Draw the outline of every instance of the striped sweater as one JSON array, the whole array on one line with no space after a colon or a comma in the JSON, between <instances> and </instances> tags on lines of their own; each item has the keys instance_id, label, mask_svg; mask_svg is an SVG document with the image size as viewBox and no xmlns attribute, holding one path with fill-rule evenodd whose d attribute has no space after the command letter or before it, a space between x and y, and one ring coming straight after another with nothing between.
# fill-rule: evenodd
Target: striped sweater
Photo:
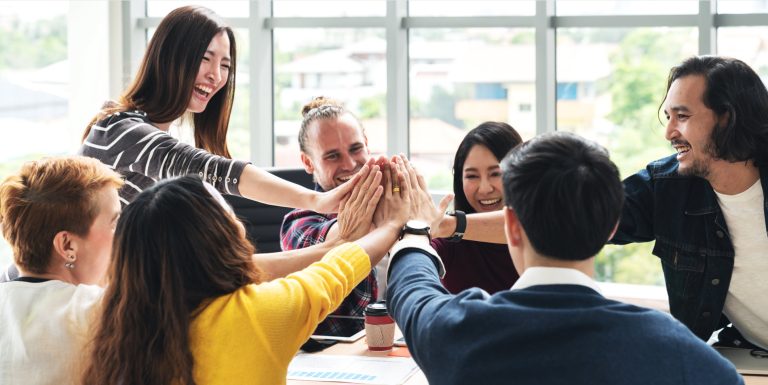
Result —
<instances>
[{"instance_id":1,"label":"striped sweater","mask_svg":"<svg viewBox=\"0 0 768 385\"><path fill-rule=\"evenodd\" d=\"M79 154L95 158L123 175L126 182L119 192L121 202L123 206L129 203L143 190L155 184L158 180L190 174L198 175L202 180L210 183L220 192L226 194L240 195L238 186L241 174L248 162L234 160L212 154L180 141L152 125L143 111L132 111L115 113L94 124L80 149Z\"/></svg>"}]
</instances>

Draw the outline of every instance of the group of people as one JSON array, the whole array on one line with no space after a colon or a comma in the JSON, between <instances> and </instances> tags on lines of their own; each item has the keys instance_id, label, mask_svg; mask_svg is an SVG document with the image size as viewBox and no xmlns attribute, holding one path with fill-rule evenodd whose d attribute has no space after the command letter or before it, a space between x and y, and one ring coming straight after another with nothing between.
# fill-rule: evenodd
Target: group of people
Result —
<instances>
[{"instance_id":1,"label":"group of people","mask_svg":"<svg viewBox=\"0 0 768 385\"><path fill-rule=\"evenodd\" d=\"M445 212L453 195L435 205L422 178L405 156L371 157L364 129L356 117L333 98L318 97L304 107L299 136L302 163L318 184L315 192L282 180L247 162L230 159L225 141L235 88L236 46L232 30L206 7L180 7L161 20L134 81L117 102L107 103L86 129L80 155L31 161L0 185L0 226L12 249L18 277L0 284L0 382L11 384L285 384L288 362L312 334L345 334L350 326L329 315L359 318L369 302L385 298L414 358L431 383L621 384L743 384L733 366L704 342L720 329L718 345L768 349L768 304L763 277L768 271L768 201L764 193L768 178L768 92L757 74L740 60L709 56L689 58L671 70L662 109L668 119L666 135L676 153L623 180L603 147L570 133L543 134L523 143L519 134L506 123L485 122L469 132L457 150L453 167L454 210ZM653 242L664 269L672 316L605 298L593 280L595 256L606 243ZM257 253L223 194L233 194L271 204L297 208L286 216L281 231L282 253ZM182 143L167 133L172 123L181 119L194 125L195 145Z\"/></svg>"}]
</instances>

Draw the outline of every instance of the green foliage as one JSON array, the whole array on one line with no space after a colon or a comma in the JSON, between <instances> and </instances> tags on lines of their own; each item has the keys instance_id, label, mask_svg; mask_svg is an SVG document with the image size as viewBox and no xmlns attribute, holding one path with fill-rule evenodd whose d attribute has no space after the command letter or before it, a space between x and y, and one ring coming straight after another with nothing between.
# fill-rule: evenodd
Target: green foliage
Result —
<instances>
[{"instance_id":1,"label":"green foliage","mask_svg":"<svg viewBox=\"0 0 768 385\"><path fill-rule=\"evenodd\" d=\"M623 178L633 174L653 160L671 154L670 146L664 136L665 130L659 119L658 108L666 92L666 80L670 67L681 60L684 55L680 49L685 46L680 34L666 34L659 30L637 29L625 34L618 48L611 58L612 67L611 76L598 87L612 95L612 110L607 118L617 126L607 145L612 151L611 158L619 167ZM596 272L599 280L629 283L661 285L663 281L660 262L651 253L653 242L618 246L608 246L596 257ZM592 36L575 34L568 37L576 40L589 40Z\"/></svg>"},{"instance_id":2,"label":"green foliage","mask_svg":"<svg viewBox=\"0 0 768 385\"><path fill-rule=\"evenodd\" d=\"M12 68L17 69L27 69L43 67L67 58L67 17L63 15L47 20L40 20L30 23L25 23L15 20L0 26L0 69Z\"/></svg>"},{"instance_id":3,"label":"green foliage","mask_svg":"<svg viewBox=\"0 0 768 385\"><path fill-rule=\"evenodd\" d=\"M452 188L453 178L451 172L445 171L432 175L429 179L427 184L430 190L439 191L437 190L452 191L453 187Z\"/></svg>"},{"instance_id":4,"label":"green foliage","mask_svg":"<svg viewBox=\"0 0 768 385\"><path fill-rule=\"evenodd\" d=\"M363 119L379 118L385 115L383 110L386 104L386 95L382 93L371 97L361 99L359 104L358 118Z\"/></svg>"},{"instance_id":5,"label":"green foliage","mask_svg":"<svg viewBox=\"0 0 768 385\"><path fill-rule=\"evenodd\" d=\"M595 260L596 279L599 281L608 281L626 283L652 285L664 285L663 277L659 260L651 252L654 243L637 243L639 244L617 245L607 245L597 256Z\"/></svg>"}]
</instances>

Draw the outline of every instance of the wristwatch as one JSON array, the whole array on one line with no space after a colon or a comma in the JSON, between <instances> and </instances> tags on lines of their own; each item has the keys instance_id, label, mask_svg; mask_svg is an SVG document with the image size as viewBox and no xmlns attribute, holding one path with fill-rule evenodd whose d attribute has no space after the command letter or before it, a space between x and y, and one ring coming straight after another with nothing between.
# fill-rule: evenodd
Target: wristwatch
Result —
<instances>
[{"instance_id":1,"label":"wristwatch","mask_svg":"<svg viewBox=\"0 0 768 385\"><path fill-rule=\"evenodd\" d=\"M459 210L448 211L446 215L454 216L456 219L456 226L454 232L448 240L448 241L453 242L458 242L462 240L465 232L467 223L466 219L466 215L463 211Z\"/></svg>"},{"instance_id":2,"label":"wristwatch","mask_svg":"<svg viewBox=\"0 0 768 385\"><path fill-rule=\"evenodd\" d=\"M424 235L428 237L431 242L430 230L430 226L425 222L420 220L408 220L402 229L400 235L400 240L406 234Z\"/></svg>"}]
</instances>

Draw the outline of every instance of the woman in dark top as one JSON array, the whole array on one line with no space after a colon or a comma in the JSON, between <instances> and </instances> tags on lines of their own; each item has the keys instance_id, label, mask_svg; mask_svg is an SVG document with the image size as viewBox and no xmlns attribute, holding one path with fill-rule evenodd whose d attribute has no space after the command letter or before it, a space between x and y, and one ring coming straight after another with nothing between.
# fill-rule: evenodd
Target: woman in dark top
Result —
<instances>
[{"instance_id":1,"label":"woman in dark top","mask_svg":"<svg viewBox=\"0 0 768 385\"><path fill-rule=\"evenodd\" d=\"M509 124L498 122L485 122L470 131L461 142L455 156L453 171L454 208L466 214L496 211L503 207L502 187L500 161L511 149L522 142L520 135ZM437 238L432 240L432 245L439 254L445 264L446 272L443 283L450 292L457 293L469 287L479 287L492 294L499 291L509 289L519 276L516 271L506 244L497 244L464 240L453 241L446 238Z\"/></svg>"}]
</instances>

